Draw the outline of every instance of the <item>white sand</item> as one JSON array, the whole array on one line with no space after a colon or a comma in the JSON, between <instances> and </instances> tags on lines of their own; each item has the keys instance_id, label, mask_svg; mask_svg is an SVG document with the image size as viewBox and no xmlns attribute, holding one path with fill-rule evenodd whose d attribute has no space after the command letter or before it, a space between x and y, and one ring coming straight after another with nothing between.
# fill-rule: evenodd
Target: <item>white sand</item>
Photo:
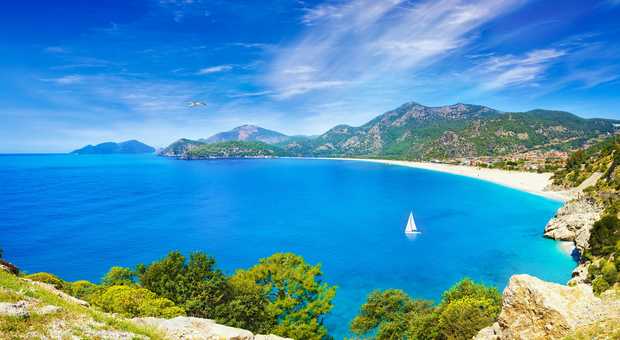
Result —
<instances>
[{"instance_id":1,"label":"white sand","mask_svg":"<svg viewBox=\"0 0 620 340\"><path fill-rule=\"evenodd\" d=\"M575 248L575 245L573 241L556 241L558 242L558 246L561 251L569 256L572 256L572 254Z\"/></svg>"},{"instance_id":2,"label":"white sand","mask_svg":"<svg viewBox=\"0 0 620 340\"><path fill-rule=\"evenodd\" d=\"M341 158L320 158L324 159L373 162L391 165L404 166L442 172L457 175L465 176L494 183L559 201L566 201L571 198L571 194L566 191L545 191L544 189L550 182L551 173L539 173L482 168L470 166L444 164L438 163L421 162L390 160L372 159Z\"/></svg>"}]
</instances>

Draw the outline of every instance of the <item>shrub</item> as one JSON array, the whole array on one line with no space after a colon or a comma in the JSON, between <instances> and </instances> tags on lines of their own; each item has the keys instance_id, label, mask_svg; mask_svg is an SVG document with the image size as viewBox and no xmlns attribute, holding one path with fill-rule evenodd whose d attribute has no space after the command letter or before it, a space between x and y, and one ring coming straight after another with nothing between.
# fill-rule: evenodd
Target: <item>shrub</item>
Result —
<instances>
[{"instance_id":1,"label":"shrub","mask_svg":"<svg viewBox=\"0 0 620 340\"><path fill-rule=\"evenodd\" d=\"M616 281L618 272L617 271L615 265L615 263L611 261L605 261L605 263L604 263L601 271L604 279L607 282L611 285L613 285Z\"/></svg>"},{"instance_id":2,"label":"shrub","mask_svg":"<svg viewBox=\"0 0 620 340\"><path fill-rule=\"evenodd\" d=\"M471 297L466 297L453 301L446 305L441 312L439 322L439 327L442 334L448 339L470 339L476 335L480 330L492 324L499 313L499 308L491 299Z\"/></svg>"},{"instance_id":3,"label":"shrub","mask_svg":"<svg viewBox=\"0 0 620 340\"><path fill-rule=\"evenodd\" d=\"M44 272L38 272L40 273L29 274L31 275L26 275L25 278L34 281L41 282L53 285L56 289L62 290L64 288L65 282L56 276L52 274Z\"/></svg>"},{"instance_id":4,"label":"shrub","mask_svg":"<svg viewBox=\"0 0 620 340\"><path fill-rule=\"evenodd\" d=\"M230 301L230 292L226 278L220 270L215 269L215 259L203 253L192 253L188 262L179 252L171 252L163 259L147 266L141 265L137 270L140 281L143 287L155 293L172 301L179 306L182 306L188 315L207 318L217 318L216 307Z\"/></svg>"},{"instance_id":5,"label":"shrub","mask_svg":"<svg viewBox=\"0 0 620 340\"><path fill-rule=\"evenodd\" d=\"M146 289L134 286L119 285L121 286L111 286L98 290L90 296L90 302L95 306L101 308L104 312L116 313L126 317L156 317L171 318L185 314L182 308L178 307L171 301L165 298L158 297L156 294Z\"/></svg>"},{"instance_id":6,"label":"shrub","mask_svg":"<svg viewBox=\"0 0 620 340\"><path fill-rule=\"evenodd\" d=\"M123 285L133 285L135 282L135 274L130 268L114 266L108 272L102 279L102 285L106 286Z\"/></svg>"},{"instance_id":7,"label":"shrub","mask_svg":"<svg viewBox=\"0 0 620 340\"><path fill-rule=\"evenodd\" d=\"M592 281L592 286L593 290L596 295L600 295L600 294L608 289L609 289L609 283L601 276L598 277Z\"/></svg>"},{"instance_id":8,"label":"shrub","mask_svg":"<svg viewBox=\"0 0 620 340\"><path fill-rule=\"evenodd\" d=\"M79 280L81 281L69 282L65 283L64 291L69 294L77 298L82 299L87 299L89 295L95 292L99 287L95 284L85 280Z\"/></svg>"}]
</instances>

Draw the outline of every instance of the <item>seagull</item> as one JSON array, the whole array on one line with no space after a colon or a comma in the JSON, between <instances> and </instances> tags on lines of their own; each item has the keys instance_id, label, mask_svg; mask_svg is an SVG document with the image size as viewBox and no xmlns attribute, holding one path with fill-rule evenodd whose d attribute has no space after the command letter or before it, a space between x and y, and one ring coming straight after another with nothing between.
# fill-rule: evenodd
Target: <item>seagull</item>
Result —
<instances>
[{"instance_id":1,"label":"seagull","mask_svg":"<svg viewBox=\"0 0 620 340\"><path fill-rule=\"evenodd\" d=\"M188 104L189 107L192 108L197 107L206 106L206 103L201 101L189 101Z\"/></svg>"}]
</instances>

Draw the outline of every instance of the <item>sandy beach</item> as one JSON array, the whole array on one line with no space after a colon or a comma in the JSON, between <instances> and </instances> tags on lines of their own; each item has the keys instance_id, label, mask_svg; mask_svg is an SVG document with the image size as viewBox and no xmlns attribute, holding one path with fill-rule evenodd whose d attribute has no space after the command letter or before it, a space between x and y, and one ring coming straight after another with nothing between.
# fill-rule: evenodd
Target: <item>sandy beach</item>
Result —
<instances>
[{"instance_id":1,"label":"sandy beach","mask_svg":"<svg viewBox=\"0 0 620 340\"><path fill-rule=\"evenodd\" d=\"M408 161L373 159L343 158L320 158L325 159L372 162L398 166L403 166L442 172L457 175L465 176L494 183L545 197L551 199L564 202L571 198L571 194L566 191L545 191L544 189L550 182L551 173L539 173L482 168L462 165L454 165L438 163Z\"/></svg>"}]
</instances>

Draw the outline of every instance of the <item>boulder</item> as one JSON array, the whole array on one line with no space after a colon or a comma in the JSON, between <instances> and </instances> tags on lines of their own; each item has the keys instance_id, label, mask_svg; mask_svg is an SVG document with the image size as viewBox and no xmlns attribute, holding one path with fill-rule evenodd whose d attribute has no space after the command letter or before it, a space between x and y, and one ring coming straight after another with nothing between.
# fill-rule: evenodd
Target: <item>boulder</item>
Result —
<instances>
[{"instance_id":1,"label":"boulder","mask_svg":"<svg viewBox=\"0 0 620 340\"><path fill-rule=\"evenodd\" d=\"M144 318L134 318L133 321L139 324L150 326L156 328L164 333L171 339L216 340L226 339L229 340L253 340L257 339L264 340L287 340L284 338L273 335L255 335L250 331L218 324L214 320L191 317L178 317L171 319L165 319L150 317Z\"/></svg>"},{"instance_id":2,"label":"boulder","mask_svg":"<svg viewBox=\"0 0 620 340\"><path fill-rule=\"evenodd\" d=\"M525 339L560 339L570 334L580 327L609 319L620 318L620 299L603 294L600 298L594 295L590 286L583 284L578 284L572 287L546 282L529 275L513 275L503 293L502 309L496 325L482 329L475 339Z\"/></svg>"}]
</instances>

